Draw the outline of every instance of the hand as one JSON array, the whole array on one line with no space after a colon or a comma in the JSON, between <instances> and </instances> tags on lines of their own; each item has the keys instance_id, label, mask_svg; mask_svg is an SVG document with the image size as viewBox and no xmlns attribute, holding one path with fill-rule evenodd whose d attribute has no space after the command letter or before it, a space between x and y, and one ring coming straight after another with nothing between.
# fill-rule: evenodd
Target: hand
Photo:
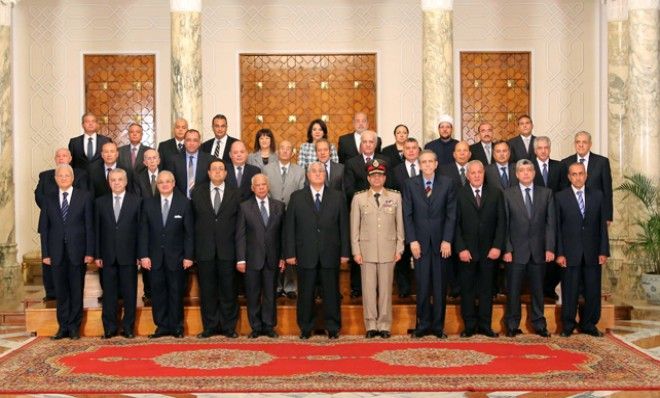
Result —
<instances>
[{"instance_id":1,"label":"hand","mask_svg":"<svg viewBox=\"0 0 660 398\"><path fill-rule=\"evenodd\" d=\"M451 256L451 243L444 241L442 241L440 246L441 254L443 258L447 258Z\"/></svg>"},{"instance_id":2,"label":"hand","mask_svg":"<svg viewBox=\"0 0 660 398\"><path fill-rule=\"evenodd\" d=\"M362 265L363 263L363 257L360 255L355 255L354 258L355 263L359 264L357 265Z\"/></svg>"},{"instance_id":3,"label":"hand","mask_svg":"<svg viewBox=\"0 0 660 398\"><path fill-rule=\"evenodd\" d=\"M395 263L401 260L402 255L400 255L402 254L397 252L395 255L394 261Z\"/></svg>"},{"instance_id":4,"label":"hand","mask_svg":"<svg viewBox=\"0 0 660 398\"><path fill-rule=\"evenodd\" d=\"M183 262L183 268L186 269L190 268L193 264L193 261L188 259L184 259Z\"/></svg>"},{"instance_id":5,"label":"hand","mask_svg":"<svg viewBox=\"0 0 660 398\"><path fill-rule=\"evenodd\" d=\"M349 261L349 257L341 257L340 259L340 263L345 263Z\"/></svg>"},{"instance_id":6,"label":"hand","mask_svg":"<svg viewBox=\"0 0 660 398\"><path fill-rule=\"evenodd\" d=\"M281 261L280 259L278 265L280 272L280 273L284 272L286 268L286 264L285 260L281 259Z\"/></svg>"},{"instance_id":7,"label":"hand","mask_svg":"<svg viewBox=\"0 0 660 398\"><path fill-rule=\"evenodd\" d=\"M103 268L103 260L101 259L97 259L96 258L95 263L98 268Z\"/></svg>"},{"instance_id":8,"label":"hand","mask_svg":"<svg viewBox=\"0 0 660 398\"><path fill-rule=\"evenodd\" d=\"M598 264L602 266L606 264L608 257L604 255L599 255L598 258Z\"/></svg>"},{"instance_id":9,"label":"hand","mask_svg":"<svg viewBox=\"0 0 660 398\"><path fill-rule=\"evenodd\" d=\"M510 252L508 252L504 254L503 259L504 262L511 263L513 259L512 258L512 253Z\"/></svg>"},{"instance_id":10,"label":"hand","mask_svg":"<svg viewBox=\"0 0 660 398\"><path fill-rule=\"evenodd\" d=\"M500 257L501 253L501 250L497 248L491 248L488 253L487 258L492 260L496 260Z\"/></svg>"},{"instance_id":11,"label":"hand","mask_svg":"<svg viewBox=\"0 0 660 398\"><path fill-rule=\"evenodd\" d=\"M241 262L236 264L236 269L241 273L245 273L246 271L246 264L245 262Z\"/></svg>"},{"instance_id":12,"label":"hand","mask_svg":"<svg viewBox=\"0 0 660 398\"><path fill-rule=\"evenodd\" d=\"M418 260L421 256L421 247L418 241L415 241L410 243L411 252L414 259Z\"/></svg>"},{"instance_id":13,"label":"hand","mask_svg":"<svg viewBox=\"0 0 660 398\"><path fill-rule=\"evenodd\" d=\"M556 262L560 267L565 268L567 265L566 257L564 256L559 256L556 258Z\"/></svg>"},{"instance_id":14,"label":"hand","mask_svg":"<svg viewBox=\"0 0 660 398\"><path fill-rule=\"evenodd\" d=\"M607 221L606 223L608 228L609 228L612 223L612 221Z\"/></svg>"},{"instance_id":15,"label":"hand","mask_svg":"<svg viewBox=\"0 0 660 398\"><path fill-rule=\"evenodd\" d=\"M151 270L151 262L150 258L146 257L141 259L140 260L140 264L142 268L149 270Z\"/></svg>"},{"instance_id":16,"label":"hand","mask_svg":"<svg viewBox=\"0 0 660 398\"><path fill-rule=\"evenodd\" d=\"M49 266L51 265L51 258L49 257L47 257L42 259L42 263Z\"/></svg>"},{"instance_id":17,"label":"hand","mask_svg":"<svg viewBox=\"0 0 660 398\"><path fill-rule=\"evenodd\" d=\"M296 257L286 258L286 263L289 265L295 266L297 262Z\"/></svg>"},{"instance_id":18,"label":"hand","mask_svg":"<svg viewBox=\"0 0 660 398\"><path fill-rule=\"evenodd\" d=\"M92 256L85 256L84 259L84 264L88 264L93 262L94 261L94 257Z\"/></svg>"},{"instance_id":19,"label":"hand","mask_svg":"<svg viewBox=\"0 0 660 398\"><path fill-rule=\"evenodd\" d=\"M550 251L546 251L545 254L545 260L546 262L550 262L554 261L555 257L555 256L554 252Z\"/></svg>"},{"instance_id":20,"label":"hand","mask_svg":"<svg viewBox=\"0 0 660 398\"><path fill-rule=\"evenodd\" d=\"M460 261L465 262L470 262L472 258L470 253L469 250L466 249L459 252L459 257Z\"/></svg>"}]
</instances>

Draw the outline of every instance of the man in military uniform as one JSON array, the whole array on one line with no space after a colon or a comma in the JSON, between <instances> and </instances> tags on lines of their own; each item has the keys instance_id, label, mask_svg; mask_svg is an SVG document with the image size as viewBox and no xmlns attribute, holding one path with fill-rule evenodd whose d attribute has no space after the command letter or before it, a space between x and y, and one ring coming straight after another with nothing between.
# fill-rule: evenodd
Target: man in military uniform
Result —
<instances>
[{"instance_id":1,"label":"man in military uniform","mask_svg":"<svg viewBox=\"0 0 660 398\"><path fill-rule=\"evenodd\" d=\"M392 307L392 289L394 265L400 259L404 249L404 229L401 196L397 191L383 188L386 178L386 165L382 160L374 159L365 164L370 188L355 194L351 206L351 243L354 260L361 268L361 278L363 289L363 306L366 338L380 337L387 338L391 337Z\"/></svg>"}]
</instances>

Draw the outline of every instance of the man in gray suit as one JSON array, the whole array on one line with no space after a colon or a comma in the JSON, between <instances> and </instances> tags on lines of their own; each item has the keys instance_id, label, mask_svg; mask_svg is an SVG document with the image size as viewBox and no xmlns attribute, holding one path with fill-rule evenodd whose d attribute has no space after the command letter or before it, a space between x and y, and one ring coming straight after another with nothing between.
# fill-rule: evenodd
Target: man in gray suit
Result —
<instances>
[{"instance_id":1,"label":"man in gray suit","mask_svg":"<svg viewBox=\"0 0 660 398\"><path fill-rule=\"evenodd\" d=\"M508 337L514 337L522 332L519 328L521 318L520 297L523 275L528 275L532 305L531 321L536 334L545 337L550 337L544 315L543 286L545 263L555 261L555 210L551 189L534 184L535 170L533 163L527 159L521 159L516 164L516 174L519 184L508 188L504 191L506 213L508 222L508 227L505 252L503 259L507 264L507 281L508 291L505 321Z\"/></svg>"},{"instance_id":2,"label":"man in gray suit","mask_svg":"<svg viewBox=\"0 0 660 398\"><path fill-rule=\"evenodd\" d=\"M263 168L263 172L268 178L270 189L270 197L282 202L287 206L292 193L304 187L305 183L305 172L303 168L298 165L290 162L293 154L293 145L287 140L281 142L278 148L278 162L271 162ZM277 292L278 296L286 296L294 300L297 296L297 288L295 270L293 267L287 267L285 271L279 274L277 286Z\"/></svg>"},{"instance_id":3,"label":"man in gray suit","mask_svg":"<svg viewBox=\"0 0 660 398\"><path fill-rule=\"evenodd\" d=\"M344 176L344 165L340 163L331 162L331 146L329 141L325 139L320 139L315 144L316 152L318 161L324 165L326 172L326 186L344 193L343 174Z\"/></svg>"},{"instance_id":4,"label":"man in gray suit","mask_svg":"<svg viewBox=\"0 0 660 398\"><path fill-rule=\"evenodd\" d=\"M144 152L150 148L142 144L143 130L142 125L135 123L131 123L128 128L129 144L119 147L119 152L118 167L124 169L130 175L131 179L145 169L144 160Z\"/></svg>"}]
</instances>

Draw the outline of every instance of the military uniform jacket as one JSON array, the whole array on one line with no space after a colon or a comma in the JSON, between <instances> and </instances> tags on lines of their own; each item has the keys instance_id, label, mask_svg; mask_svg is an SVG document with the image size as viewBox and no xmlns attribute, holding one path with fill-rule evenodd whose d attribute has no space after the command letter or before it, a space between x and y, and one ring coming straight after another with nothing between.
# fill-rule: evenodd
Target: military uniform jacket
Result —
<instances>
[{"instance_id":1,"label":"military uniform jacket","mask_svg":"<svg viewBox=\"0 0 660 398\"><path fill-rule=\"evenodd\" d=\"M352 201L350 215L352 255L361 255L364 262L379 263L393 262L396 253L402 253L404 249L404 230L401 194L393 190L383 189L379 198L380 206L377 206L373 191L371 189L356 193Z\"/></svg>"}]
</instances>

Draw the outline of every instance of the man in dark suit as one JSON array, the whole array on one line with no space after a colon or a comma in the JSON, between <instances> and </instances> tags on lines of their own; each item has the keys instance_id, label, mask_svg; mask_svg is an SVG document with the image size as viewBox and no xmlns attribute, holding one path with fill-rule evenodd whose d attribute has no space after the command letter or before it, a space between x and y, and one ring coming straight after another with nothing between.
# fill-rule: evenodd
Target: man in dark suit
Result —
<instances>
[{"instance_id":1,"label":"man in dark suit","mask_svg":"<svg viewBox=\"0 0 660 398\"><path fill-rule=\"evenodd\" d=\"M440 115L437 120L438 126L439 138L429 142L425 145L424 149L432 150L436 154L439 165L449 164L454 161L452 156L455 146L459 141L453 138L452 139L453 129L453 118L448 115Z\"/></svg>"},{"instance_id":2,"label":"man in dark suit","mask_svg":"<svg viewBox=\"0 0 660 398\"><path fill-rule=\"evenodd\" d=\"M510 162L510 149L509 144L505 141L501 141L494 144L494 162L486 167L485 176L485 181L486 185L490 185L504 191L508 187L516 186L518 183L515 172L515 164Z\"/></svg>"},{"instance_id":3,"label":"man in dark suit","mask_svg":"<svg viewBox=\"0 0 660 398\"><path fill-rule=\"evenodd\" d=\"M263 174L258 174L252 177L252 187L255 197L241 203L236 230L236 238L237 270L245 275L248 318L252 331L247 337L254 338L264 335L273 338L278 336L274 329L276 325L276 288L278 274L285 270L285 264L282 254L282 244L285 206L283 202L268 197L269 189L268 177Z\"/></svg>"},{"instance_id":4,"label":"man in dark suit","mask_svg":"<svg viewBox=\"0 0 660 398\"><path fill-rule=\"evenodd\" d=\"M518 186L507 188L504 192L505 203L508 223L506 246L506 252L503 258L506 263L508 292L505 321L508 338L522 333L519 328L521 317L520 297L522 280L527 273L532 301L531 323L537 335L544 337L550 337L544 313L543 286L545 263L553 261L555 256L555 209L551 190L534 184L534 166L531 160L522 159L516 163L516 175L519 182Z\"/></svg>"},{"instance_id":5,"label":"man in dark suit","mask_svg":"<svg viewBox=\"0 0 660 398\"><path fill-rule=\"evenodd\" d=\"M143 129L142 126L136 123L132 123L128 128L128 134L130 143L119 148L119 156L118 163L119 167L127 171L127 173L134 176L140 173L145 168L144 163L144 153L149 147L142 144Z\"/></svg>"},{"instance_id":6,"label":"man in dark suit","mask_svg":"<svg viewBox=\"0 0 660 398\"><path fill-rule=\"evenodd\" d=\"M89 165L100 159L101 149L104 143L112 141L108 137L98 134L98 124L95 114L88 112L82 116L82 125L84 132L82 135L70 139L68 146L69 151L71 152L72 158L71 166L75 169L83 169L88 170Z\"/></svg>"},{"instance_id":7,"label":"man in dark suit","mask_svg":"<svg viewBox=\"0 0 660 398\"><path fill-rule=\"evenodd\" d=\"M550 158L551 146L550 138L546 136L538 136L534 141L534 150L536 159L533 161L535 168L535 172L534 185L543 186L552 190L553 194L559 191L562 167L561 162L555 160ZM557 301L559 298L555 291L556 286L560 283L560 270L555 261L546 263L546 267L544 281L544 296Z\"/></svg>"},{"instance_id":8,"label":"man in dark suit","mask_svg":"<svg viewBox=\"0 0 660 398\"><path fill-rule=\"evenodd\" d=\"M456 199L454 185L449 179L436 172L438 163L436 154L430 150L424 150L420 155L419 159L421 174L405 181L403 195L404 224L405 228L406 242L410 244L412 254L415 261L415 275L417 283L417 326L413 333L415 339L432 333L439 338L446 338L444 331L447 262L452 252L451 242L453 242L456 217Z\"/></svg>"},{"instance_id":9,"label":"man in dark suit","mask_svg":"<svg viewBox=\"0 0 660 398\"><path fill-rule=\"evenodd\" d=\"M197 337L207 338L218 333L231 338L239 337L235 331L239 312L235 282L236 278L235 232L240 203L240 194L237 189L231 187L226 182L227 171L224 161L214 158L209 163L207 172L209 181L199 185L192 193L192 206L195 217L195 258L198 264L198 273L200 289L203 330Z\"/></svg>"},{"instance_id":10,"label":"man in dark suit","mask_svg":"<svg viewBox=\"0 0 660 398\"><path fill-rule=\"evenodd\" d=\"M103 338L108 339L118 335L117 313L119 290L123 299L122 337L134 338L134 330L136 307L137 281L137 246L140 218L141 200L138 196L126 191L128 180L126 171L119 168L110 171L109 178L111 193L96 199L95 204L95 224L96 250L95 261L97 266L104 271L103 285L102 318L104 330Z\"/></svg>"},{"instance_id":11,"label":"man in dark suit","mask_svg":"<svg viewBox=\"0 0 660 398\"><path fill-rule=\"evenodd\" d=\"M183 338L183 312L184 272L191 266L194 252L193 223L193 215L190 203L182 193L175 189L174 175L168 171L160 171L157 180L158 195L144 201L141 214L140 232L138 240L138 255L140 259L140 266L150 270L152 293L152 312L156 329L148 338L156 338L171 335L178 338Z\"/></svg>"},{"instance_id":12,"label":"man in dark suit","mask_svg":"<svg viewBox=\"0 0 660 398\"><path fill-rule=\"evenodd\" d=\"M236 140L231 144L230 157L230 162L225 162L228 166L227 171L227 183L230 187L239 190L241 201L244 201L254 196L250 184L251 178L255 175L260 173L262 171L256 166L247 164L247 150L244 142Z\"/></svg>"},{"instance_id":13,"label":"man in dark suit","mask_svg":"<svg viewBox=\"0 0 660 398\"><path fill-rule=\"evenodd\" d=\"M74 176L72 167L63 163L55 168L55 179L58 186L57 193L47 193L41 208L38 230L41 236L42 263L52 267L57 301L57 319L59 327L57 332L52 338L58 340L68 336L72 339L80 339L79 331L83 314L83 304L82 297L85 265L93 260L94 248L93 208L92 195L86 191L72 187Z\"/></svg>"},{"instance_id":14,"label":"man in dark suit","mask_svg":"<svg viewBox=\"0 0 660 398\"><path fill-rule=\"evenodd\" d=\"M325 319L325 327L331 340L338 338L341 325L341 318L339 286L339 270L340 262L348 261L350 249L348 212L344 196L339 192L325 186L325 171L322 163L314 162L308 166L307 176L310 186L297 191L292 194L286 213L284 248L287 265L292 266L297 265L298 275L298 288L297 321L301 332L300 339L308 339L311 335L314 324L314 292L318 275L323 291L323 312Z\"/></svg>"},{"instance_id":15,"label":"man in dark suit","mask_svg":"<svg viewBox=\"0 0 660 398\"><path fill-rule=\"evenodd\" d=\"M332 162L331 155L330 142L325 139L319 139L315 144L316 153L318 161L322 163L326 171L326 177L325 184L330 188L345 193L344 184L344 164Z\"/></svg>"},{"instance_id":16,"label":"man in dark suit","mask_svg":"<svg viewBox=\"0 0 660 398\"><path fill-rule=\"evenodd\" d=\"M227 133L228 127L227 120L225 116L221 114L216 114L212 120L212 129L215 137L204 142L201 147L201 151L205 152L216 158L221 159L227 164L231 161L230 152L232 145L237 139L228 135Z\"/></svg>"},{"instance_id":17,"label":"man in dark suit","mask_svg":"<svg viewBox=\"0 0 660 398\"><path fill-rule=\"evenodd\" d=\"M586 186L591 189L602 191L604 197L605 211L605 215L609 227L613 219L613 201L612 178L610 164L608 158L591 152L592 143L591 136L587 131L581 131L575 134L574 140L576 153L562 160L563 167L561 188L565 188L571 185L567 178L567 171L570 165L575 162L585 163L587 174Z\"/></svg>"},{"instance_id":18,"label":"man in dark suit","mask_svg":"<svg viewBox=\"0 0 660 398\"><path fill-rule=\"evenodd\" d=\"M143 163L145 167L140 173L135 176L134 181L134 193L143 200L149 199L157 195L158 192L156 182L159 170L161 160L159 154L156 150L149 148L144 153L144 158ZM145 306L151 305L151 286L149 274L149 269L141 268L142 279L143 283L143 294L142 299Z\"/></svg>"},{"instance_id":19,"label":"man in dark suit","mask_svg":"<svg viewBox=\"0 0 660 398\"><path fill-rule=\"evenodd\" d=\"M534 142L536 138L532 133L533 123L530 116L526 115L521 115L517 120L517 127L519 135L509 140L509 143L511 151L511 162L514 163L521 159L534 160L535 156L534 151Z\"/></svg>"},{"instance_id":20,"label":"man in dark suit","mask_svg":"<svg viewBox=\"0 0 660 398\"><path fill-rule=\"evenodd\" d=\"M493 128L491 124L486 122L481 122L478 127L478 134L480 141L470 146L471 158L470 160L480 160L485 167L493 162Z\"/></svg>"},{"instance_id":21,"label":"man in dark suit","mask_svg":"<svg viewBox=\"0 0 660 398\"><path fill-rule=\"evenodd\" d=\"M91 185L91 189L96 199L111 192L110 186L108 182L108 178L109 172L117 168L121 168L118 163L118 150L116 144L112 142L108 142L103 145L100 160L95 162L89 166L89 173ZM129 191L132 191L132 176L127 170L127 174L129 183Z\"/></svg>"},{"instance_id":22,"label":"man in dark suit","mask_svg":"<svg viewBox=\"0 0 660 398\"><path fill-rule=\"evenodd\" d=\"M351 203L355 193L369 188L369 184L367 176L366 166L372 159L377 159L387 165L390 160L383 155L376 152L376 133L370 130L366 130L361 133L360 138L361 142L360 147L360 154L346 161L344 165L344 187L346 195L347 203ZM360 297L362 293L360 266L351 258L350 263L351 287L351 297L354 298ZM386 175L386 184L388 188L391 183L387 182L393 180Z\"/></svg>"},{"instance_id":23,"label":"man in dark suit","mask_svg":"<svg viewBox=\"0 0 660 398\"><path fill-rule=\"evenodd\" d=\"M362 112L359 112L355 114L353 121L354 131L340 136L338 143L338 151L339 163L345 164L350 159L360 154L360 150L361 136L362 132L369 129L369 121L366 113ZM377 142L375 148L375 153L380 153L382 142L379 136L377 138Z\"/></svg>"},{"instance_id":24,"label":"man in dark suit","mask_svg":"<svg viewBox=\"0 0 660 398\"><path fill-rule=\"evenodd\" d=\"M504 244L506 229L506 217L502 191L494 187L485 187L484 182L484 167L480 160L472 160L467 165L467 185L458 190L456 231L454 246L460 260L459 273L461 288L461 312L465 327L460 337L470 337L477 332L490 337L498 337L491 327L492 319L492 283L494 270L500 257ZM478 307L474 299L478 299Z\"/></svg>"},{"instance_id":25,"label":"man in dark suit","mask_svg":"<svg viewBox=\"0 0 660 398\"><path fill-rule=\"evenodd\" d=\"M180 155L176 155L170 160L171 170L176 180L176 187L189 199L194 186L208 182L208 176L207 171L209 163L213 158L208 154L199 150L201 139L200 133L197 130L191 129L186 132L184 140L184 153Z\"/></svg>"},{"instance_id":26,"label":"man in dark suit","mask_svg":"<svg viewBox=\"0 0 660 398\"><path fill-rule=\"evenodd\" d=\"M188 131L188 123L186 119L180 118L175 120L173 130L173 138L167 140L160 143L158 147L158 151L162 164L162 170L170 170L169 161L171 159L176 155L183 154L184 150L184 139L186 131Z\"/></svg>"},{"instance_id":27,"label":"man in dark suit","mask_svg":"<svg viewBox=\"0 0 660 398\"><path fill-rule=\"evenodd\" d=\"M38 207L41 208L45 199L49 195L56 194L59 188L55 179L55 168L41 172L39 175L38 183L34 191L35 201ZM42 264L42 277L45 293L44 301L55 300L55 288L52 273L52 267ZM75 169L74 176L73 187L77 189L88 190L88 177L87 172L83 169ZM65 148L58 148L55 153L55 165L64 164L70 164L72 159L70 151Z\"/></svg>"},{"instance_id":28,"label":"man in dark suit","mask_svg":"<svg viewBox=\"0 0 660 398\"><path fill-rule=\"evenodd\" d=\"M562 329L561 336L566 337L571 335L576 326L576 317L578 309L578 297L580 285L583 286L584 303L580 312L580 332L597 337L603 336L596 326L600 318L601 308L601 278L602 268L610 254L604 196L600 191L584 186L588 177L583 163L573 163L568 170L568 178L571 183L570 187L558 193L555 197L558 239L557 246L557 263L563 268L562 279Z\"/></svg>"}]
</instances>

